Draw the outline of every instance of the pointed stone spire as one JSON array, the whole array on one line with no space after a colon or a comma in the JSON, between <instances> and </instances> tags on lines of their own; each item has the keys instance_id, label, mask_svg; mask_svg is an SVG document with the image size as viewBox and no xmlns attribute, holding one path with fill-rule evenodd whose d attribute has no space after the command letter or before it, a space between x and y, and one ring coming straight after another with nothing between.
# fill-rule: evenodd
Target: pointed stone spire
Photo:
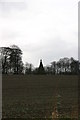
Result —
<instances>
[{"instance_id":1,"label":"pointed stone spire","mask_svg":"<svg viewBox=\"0 0 80 120\"><path fill-rule=\"evenodd\" d=\"M41 58L39 68L43 68L43 65L42 60Z\"/></svg>"},{"instance_id":2,"label":"pointed stone spire","mask_svg":"<svg viewBox=\"0 0 80 120\"><path fill-rule=\"evenodd\" d=\"M38 70L39 75L40 74L44 74L45 73L42 61L42 60L41 58L40 63Z\"/></svg>"}]
</instances>

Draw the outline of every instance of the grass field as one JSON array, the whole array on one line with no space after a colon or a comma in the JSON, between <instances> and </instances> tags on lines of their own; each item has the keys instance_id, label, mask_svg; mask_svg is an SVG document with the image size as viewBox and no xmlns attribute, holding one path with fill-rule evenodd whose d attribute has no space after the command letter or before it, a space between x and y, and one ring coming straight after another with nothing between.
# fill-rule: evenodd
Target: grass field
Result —
<instances>
[{"instance_id":1,"label":"grass field","mask_svg":"<svg viewBox=\"0 0 80 120\"><path fill-rule=\"evenodd\" d=\"M6 76L5 74L2 79L2 114L3 118L41 118L45 118L45 119L49 118L53 119L58 117L63 118L77 118L78 110L78 77L76 76L62 76L44 75L12 75Z\"/></svg>"}]
</instances>

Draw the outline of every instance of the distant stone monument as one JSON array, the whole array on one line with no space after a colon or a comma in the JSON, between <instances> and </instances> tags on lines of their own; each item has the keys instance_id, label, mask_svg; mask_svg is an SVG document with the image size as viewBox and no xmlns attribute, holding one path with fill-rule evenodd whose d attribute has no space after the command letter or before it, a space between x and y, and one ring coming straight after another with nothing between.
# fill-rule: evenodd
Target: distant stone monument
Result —
<instances>
[{"instance_id":1,"label":"distant stone monument","mask_svg":"<svg viewBox=\"0 0 80 120\"><path fill-rule=\"evenodd\" d=\"M40 60L40 64L38 70L38 74L44 74L45 72L43 65L42 60Z\"/></svg>"}]
</instances>

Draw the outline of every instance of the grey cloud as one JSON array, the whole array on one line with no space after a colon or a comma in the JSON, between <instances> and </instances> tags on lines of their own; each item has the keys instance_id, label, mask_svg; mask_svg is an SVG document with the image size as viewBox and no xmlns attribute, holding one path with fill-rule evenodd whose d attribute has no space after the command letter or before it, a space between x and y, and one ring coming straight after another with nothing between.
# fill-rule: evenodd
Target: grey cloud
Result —
<instances>
[{"instance_id":1,"label":"grey cloud","mask_svg":"<svg viewBox=\"0 0 80 120\"><path fill-rule=\"evenodd\" d=\"M2 43L1 45L10 46L8 45L15 44L17 45L22 49L23 53L23 60L26 61L26 60L34 64L35 65L37 65L38 62L42 57L44 64L48 64L54 60L58 60L61 57L69 56L71 57L72 56L77 58L77 22L74 21L78 21L76 19L77 7L75 6L74 8L70 9L70 6L73 6L75 0L65 0L67 1L62 0L58 1L54 0L0 0L0 13L3 12L1 13L5 16L4 17L0 15L0 22L2 27L0 27L0 42ZM70 10L73 11L73 12L70 12ZM75 13L74 14L74 9L75 11ZM64 8L66 7L67 9Z\"/></svg>"},{"instance_id":2,"label":"grey cloud","mask_svg":"<svg viewBox=\"0 0 80 120\"><path fill-rule=\"evenodd\" d=\"M59 60L60 58L67 57L72 57L77 58L77 46L76 45L74 46L75 45L70 46L70 44L68 47L68 43L65 43L67 42L63 40L59 37L56 37L56 38L47 42L43 45L41 46L42 45L38 46L30 45L31 46L27 45L25 46L25 50L23 47L23 51L25 51L27 57L27 53L29 53L30 57L31 58L33 58L33 64L36 65L37 64L36 61L40 60L38 59L43 59L44 63L44 65L48 64L53 61L55 60ZM28 59L30 60L31 62L31 59ZM74 52L73 50L74 48Z\"/></svg>"},{"instance_id":3,"label":"grey cloud","mask_svg":"<svg viewBox=\"0 0 80 120\"><path fill-rule=\"evenodd\" d=\"M3 32L2 36L1 34L2 38L1 36L2 40L7 40L11 39L9 40L15 39L18 35L18 33L14 32L9 32L5 31L7 32Z\"/></svg>"},{"instance_id":4,"label":"grey cloud","mask_svg":"<svg viewBox=\"0 0 80 120\"><path fill-rule=\"evenodd\" d=\"M4 1L0 0L0 7L1 11L6 13L9 12L10 14L11 10L24 10L27 6L25 1L23 0L14 1L10 0L12 1L2 0Z\"/></svg>"}]
</instances>

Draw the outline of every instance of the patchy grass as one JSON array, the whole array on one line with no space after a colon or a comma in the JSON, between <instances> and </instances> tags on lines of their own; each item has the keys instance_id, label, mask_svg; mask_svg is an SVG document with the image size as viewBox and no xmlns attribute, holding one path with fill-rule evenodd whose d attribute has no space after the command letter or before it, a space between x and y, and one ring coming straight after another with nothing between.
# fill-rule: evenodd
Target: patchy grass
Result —
<instances>
[{"instance_id":1,"label":"patchy grass","mask_svg":"<svg viewBox=\"0 0 80 120\"><path fill-rule=\"evenodd\" d=\"M78 110L77 111L78 105L78 77L76 76L62 76L44 75L10 75L8 76L4 75L2 81L2 88L3 86L2 93L2 113L2 117L5 118L25 118L32 119L32 118L36 120L37 118L41 120L42 119L53 119L53 111L56 115L56 109L58 112L58 118L65 118L66 120L70 118L77 118Z\"/></svg>"}]
</instances>

